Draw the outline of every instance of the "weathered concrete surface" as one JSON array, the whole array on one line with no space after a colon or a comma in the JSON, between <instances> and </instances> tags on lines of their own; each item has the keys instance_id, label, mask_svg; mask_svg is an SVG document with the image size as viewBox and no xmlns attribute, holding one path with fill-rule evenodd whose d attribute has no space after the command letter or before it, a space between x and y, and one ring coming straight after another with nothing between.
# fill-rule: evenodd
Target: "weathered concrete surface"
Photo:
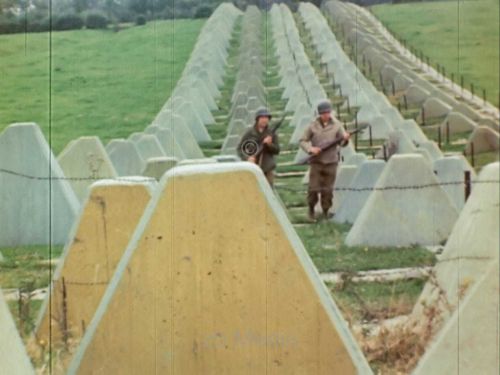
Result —
<instances>
[{"instance_id":1,"label":"weathered concrete surface","mask_svg":"<svg viewBox=\"0 0 500 375\"><path fill-rule=\"evenodd\" d=\"M97 180L118 177L117 173L102 144L98 137L93 136L91 137L81 137L69 143L63 150L58 157L58 161L66 177L76 179L69 181L80 202L84 201L88 193L88 187Z\"/></svg>"},{"instance_id":2,"label":"weathered concrete surface","mask_svg":"<svg viewBox=\"0 0 500 375\"><path fill-rule=\"evenodd\" d=\"M145 133L134 142L141 157L146 163L149 158L163 157L166 156L164 151L157 137L153 134L147 134Z\"/></svg>"},{"instance_id":3,"label":"weathered concrete surface","mask_svg":"<svg viewBox=\"0 0 500 375\"><path fill-rule=\"evenodd\" d=\"M145 162L141 157L135 145L132 141L123 139L117 139L112 141L106 146L106 150L111 161L119 177L120 176L136 176L141 174L145 166Z\"/></svg>"},{"instance_id":4,"label":"weathered concrete surface","mask_svg":"<svg viewBox=\"0 0 500 375\"><path fill-rule=\"evenodd\" d=\"M156 136L166 155L167 156L174 157L181 161L185 156L180 146L175 138L173 133L170 129L161 127L156 125L149 125L145 130L146 133L155 135Z\"/></svg>"},{"instance_id":5,"label":"weathered concrete surface","mask_svg":"<svg viewBox=\"0 0 500 375\"><path fill-rule=\"evenodd\" d=\"M445 317L453 311L458 303L459 297L481 277L489 264L498 261L500 244L498 232L500 227L499 209L500 203L500 190L498 182L500 178L499 171L499 162L485 166L473 188L472 193L462 210L437 264L434 269L435 278L426 284L413 312L417 318L421 316L424 306L432 306Z\"/></svg>"},{"instance_id":6,"label":"weathered concrete surface","mask_svg":"<svg viewBox=\"0 0 500 375\"><path fill-rule=\"evenodd\" d=\"M470 155L472 151L471 144L472 142L474 146L474 153L479 153L499 150L499 145L500 137L498 132L486 126L478 126L470 136L465 149L466 154Z\"/></svg>"},{"instance_id":7,"label":"weathered concrete surface","mask_svg":"<svg viewBox=\"0 0 500 375\"><path fill-rule=\"evenodd\" d=\"M176 141L179 145L183 153L186 158L202 158L204 155L195 138L186 123L186 120L180 116L168 110L164 111L161 111L154 120L153 125L157 125L163 128L169 129L173 134Z\"/></svg>"},{"instance_id":8,"label":"weathered concrete surface","mask_svg":"<svg viewBox=\"0 0 500 375\"><path fill-rule=\"evenodd\" d=\"M178 161L176 157L157 157L148 159L147 163L143 172L141 173L143 176L155 178L156 180L160 180L163 175L169 170L177 165Z\"/></svg>"},{"instance_id":9,"label":"weathered concrete surface","mask_svg":"<svg viewBox=\"0 0 500 375\"><path fill-rule=\"evenodd\" d=\"M183 160L178 163L179 166L193 165L200 164L211 164L219 162L216 159L212 158L201 158L199 159L187 159Z\"/></svg>"},{"instance_id":10,"label":"weathered concrete surface","mask_svg":"<svg viewBox=\"0 0 500 375\"><path fill-rule=\"evenodd\" d=\"M447 116L443 122L440 127L443 139L445 139L446 133L448 130L450 135L456 133L469 132L473 131L477 127L476 123L461 113L452 111Z\"/></svg>"},{"instance_id":11,"label":"weathered concrete surface","mask_svg":"<svg viewBox=\"0 0 500 375\"><path fill-rule=\"evenodd\" d=\"M337 172L336 180L334 186L334 196L333 200L332 211L336 214L339 208L342 204L344 200L347 195L347 191L343 189L348 189L358 169L357 165L347 165L339 165Z\"/></svg>"},{"instance_id":12,"label":"weathered concrete surface","mask_svg":"<svg viewBox=\"0 0 500 375\"><path fill-rule=\"evenodd\" d=\"M80 219L73 230L72 239L65 248L53 277L50 294L45 300L38 318L36 334L38 340L43 340L54 347L62 343L64 315L70 338L77 341L83 336L85 328L90 322L119 261L150 199L155 183L135 182L126 182L103 180L92 185L90 195L83 208ZM64 302L66 306L66 313L64 313ZM65 290L66 298L62 297Z\"/></svg>"},{"instance_id":13,"label":"weathered concrete surface","mask_svg":"<svg viewBox=\"0 0 500 375\"><path fill-rule=\"evenodd\" d=\"M196 165L176 168L167 173L142 218L72 362L69 374L87 374L97 367L104 373L152 373L207 374L262 373L266 371L283 374L298 373L331 374L371 374L370 369L304 248L260 170L249 163L221 163L210 165Z\"/></svg>"},{"instance_id":14,"label":"weathered concrete surface","mask_svg":"<svg viewBox=\"0 0 500 375\"><path fill-rule=\"evenodd\" d=\"M424 102L422 106L422 110L417 119L417 122L421 123L431 119L445 116L452 111L452 107L446 103L439 99L435 97L430 97Z\"/></svg>"},{"instance_id":15,"label":"weathered concrete surface","mask_svg":"<svg viewBox=\"0 0 500 375\"><path fill-rule=\"evenodd\" d=\"M11 375L34 375L35 373L22 341L3 295L1 288L0 289L0 370L0 374Z\"/></svg>"},{"instance_id":16,"label":"weathered concrete surface","mask_svg":"<svg viewBox=\"0 0 500 375\"><path fill-rule=\"evenodd\" d=\"M374 187L384 168L386 163L382 160L365 160L358 168L349 187L353 191L347 191L344 198L337 211L334 217L334 221L342 223L346 222L350 223L354 223L358 215L371 193L371 189Z\"/></svg>"},{"instance_id":17,"label":"weathered concrete surface","mask_svg":"<svg viewBox=\"0 0 500 375\"><path fill-rule=\"evenodd\" d=\"M68 234L79 210L79 202L68 181L63 180L64 174L38 126L33 123L20 123L8 126L0 135L0 167L6 171L0 173L0 246L40 245L52 243L57 244L64 244L68 238Z\"/></svg>"},{"instance_id":18,"label":"weathered concrete surface","mask_svg":"<svg viewBox=\"0 0 500 375\"><path fill-rule=\"evenodd\" d=\"M443 189L447 192L458 211L460 212L465 203L465 172L468 171L471 173L471 179L475 181L475 172L474 170L463 155L457 155L443 158L436 160L433 164L434 168L433 168L439 181L443 184Z\"/></svg>"},{"instance_id":19,"label":"weathered concrete surface","mask_svg":"<svg viewBox=\"0 0 500 375\"><path fill-rule=\"evenodd\" d=\"M500 300L499 273L499 263L495 262L482 272L483 276L471 290L460 304L449 320L440 331L423 356L413 374L418 375L466 374L497 374L500 368L500 316L499 312Z\"/></svg>"},{"instance_id":20,"label":"weathered concrete surface","mask_svg":"<svg viewBox=\"0 0 500 375\"><path fill-rule=\"evenodd\" d=\"M373 246L410 246L415 244L426 245L436 245L447 239L458 216L457 210L449 197L439 184L430 164L422 156L413 154L393 155L382 172L373 191L358 216L346 239L346 244L350 246L362 245ZM421 185L430 185L425 187Z\"/></svg>"}]
</instances>

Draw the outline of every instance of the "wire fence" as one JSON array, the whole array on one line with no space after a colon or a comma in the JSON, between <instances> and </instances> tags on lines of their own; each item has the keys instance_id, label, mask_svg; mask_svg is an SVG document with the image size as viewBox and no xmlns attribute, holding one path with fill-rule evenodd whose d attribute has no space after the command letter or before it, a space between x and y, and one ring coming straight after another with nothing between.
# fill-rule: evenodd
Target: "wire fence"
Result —
<instances>
[{"instance_id":1,"label":"wire fence","mask_svg":"<svg viewBox=\"0 0 500 375\"><path fill-rule=\"evenodd\" d=\"M500 180L488 179L480 180L468 179L467 177L462 180L437 182L407 185L370 186L362 187L335 187L333 191L351 191L356 192L377 191L400 190L418 190L437 187L458 186L468 186L482 184L500 184ZM35 181L89 181L110 180L120 182L148 182L157 181L153 178L140 176L135 177L116 177L94 176L69 177L61 176L36 176L10 170L4 168L0 168L0 174L4 174ZM298 188L293 186L288 186L280 184L275 187L279 189L297 192L305 192L307 189L303 187Z\"/></svg>"}]
</instances>

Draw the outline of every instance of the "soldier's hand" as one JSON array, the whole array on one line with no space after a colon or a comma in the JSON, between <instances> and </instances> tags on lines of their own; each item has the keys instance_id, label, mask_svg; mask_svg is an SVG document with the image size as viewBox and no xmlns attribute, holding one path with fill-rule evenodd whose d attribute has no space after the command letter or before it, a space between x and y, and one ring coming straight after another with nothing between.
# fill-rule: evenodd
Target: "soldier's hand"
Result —
<instances>
[{"instance_id":1,"label":"soldier's hand","mask_svg":"<svg viewBox=\"0 0 500 375\"><path fill-rule=\"evenodd\" d=\"M265 137L263 141L263 143L267 145L271 145L273 140L272 138L273 137L269 135Z\"/></svg>"},{"instance_id":2,"label":"soldier's hand","mask_svg":"<svg viewBox=\"0 0 500 375\"><path fill-rule=\"evenodd\" d=\"M350 139L351 135L350 133L346 132L344 134L344 140L346 140L346 141Z\"/></svg>"},{"instance_id":3,"label":"soldier's hand","mask_svg":"<svg viewBox=\"0 0 500 375\"><path fill-rule=\"evenodd\" d=\"M256 158L253 156L251 156L246 160L252 163L256 164Z\"/></svg>"},{"instance_id":4,"label":"soldier's hand","mask_svg":"<svg viewBox=\"0 0 500 375\"><path fill-rule=\"evenodd\" d=\"M321 151L321 148L313 146L313 147L310 148L310 153L314 155L318 155Z\"/></svg>"}]
</instances>

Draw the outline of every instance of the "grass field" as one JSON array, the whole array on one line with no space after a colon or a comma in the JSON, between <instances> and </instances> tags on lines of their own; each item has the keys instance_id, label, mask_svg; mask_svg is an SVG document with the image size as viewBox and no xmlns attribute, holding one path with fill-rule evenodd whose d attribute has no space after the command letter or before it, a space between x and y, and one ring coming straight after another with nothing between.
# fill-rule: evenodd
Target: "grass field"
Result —
<instances>
[{"instance_id":1,"label":"grass field","mask_svg":"<svg viewBox=\"0 0 500 375\"><path fill-rule=\"evenodd\" d=\"M467 88L472 81L478 87L486 89L487 100L499 107L499 82L500 6L498 0L468 0L461 1L417 2L408 4L386 5L380 5L372 7L373 13L399 37L405 39L409 45L421 50L425 55L429 57L434 66L438 63L444 66L449 77L454 72L456 82L460 82L458 77L463 74ZM476 89L476 93L481 96L483 92Z\"/></svg>"},{"instance_id":2,"label":"grass field","mask_svg":"<svg viewBox=\"0 0 500 375\"><path fill-rule=\"evenodd\" d=\"M48 138L49 120L51 124L51 139L54 152L58 154L70 140L85 135L97 135L105 142L114 137L126 137L131 133L145 128L168 98L182 72L203 24L203 20L153 21L144 26L129 28L119 32L84 30L52 33L52 38L46 33L0 35L0 131L12 122L34 121L40 125ZM51 52L52 58L51 80L49 74L49 56Z\"/></svg>"}]
</instances>

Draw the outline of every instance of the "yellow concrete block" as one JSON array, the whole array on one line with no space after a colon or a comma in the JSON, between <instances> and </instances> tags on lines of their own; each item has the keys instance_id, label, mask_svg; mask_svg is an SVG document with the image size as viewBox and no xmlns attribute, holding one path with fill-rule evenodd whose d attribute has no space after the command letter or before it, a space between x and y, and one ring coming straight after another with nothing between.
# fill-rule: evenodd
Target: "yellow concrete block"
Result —
<instances>
[{"instance_id":1,"label":"yellow concrete block","mask_svg":"<svg viewBox=\"0 0 500 375\"><path fill-rule=\"evenodd\" d=\"M150 186L143 183L104 181L92 185L90 195L82 211L79 222L74 229L72 239L66 247L53 278L51 294L42 307L37 326L36 335L39 342L49 343L53 347L62 344L63 335L74 342L79 340L90 322L120 259L151 197Z\"/></svg>"},{"instance_id":2,"label":"yellow concrete block","mask_svg":"<svg viewBox=\"0 0 500 375\"><path fill-rule=\"evenodd\" d=\"M258 168L248 163L218 164L178 167L168 172L142 218L72 362L69 374L340 374L372 373L293 228Z\"/></svg>"}]
</instances>

